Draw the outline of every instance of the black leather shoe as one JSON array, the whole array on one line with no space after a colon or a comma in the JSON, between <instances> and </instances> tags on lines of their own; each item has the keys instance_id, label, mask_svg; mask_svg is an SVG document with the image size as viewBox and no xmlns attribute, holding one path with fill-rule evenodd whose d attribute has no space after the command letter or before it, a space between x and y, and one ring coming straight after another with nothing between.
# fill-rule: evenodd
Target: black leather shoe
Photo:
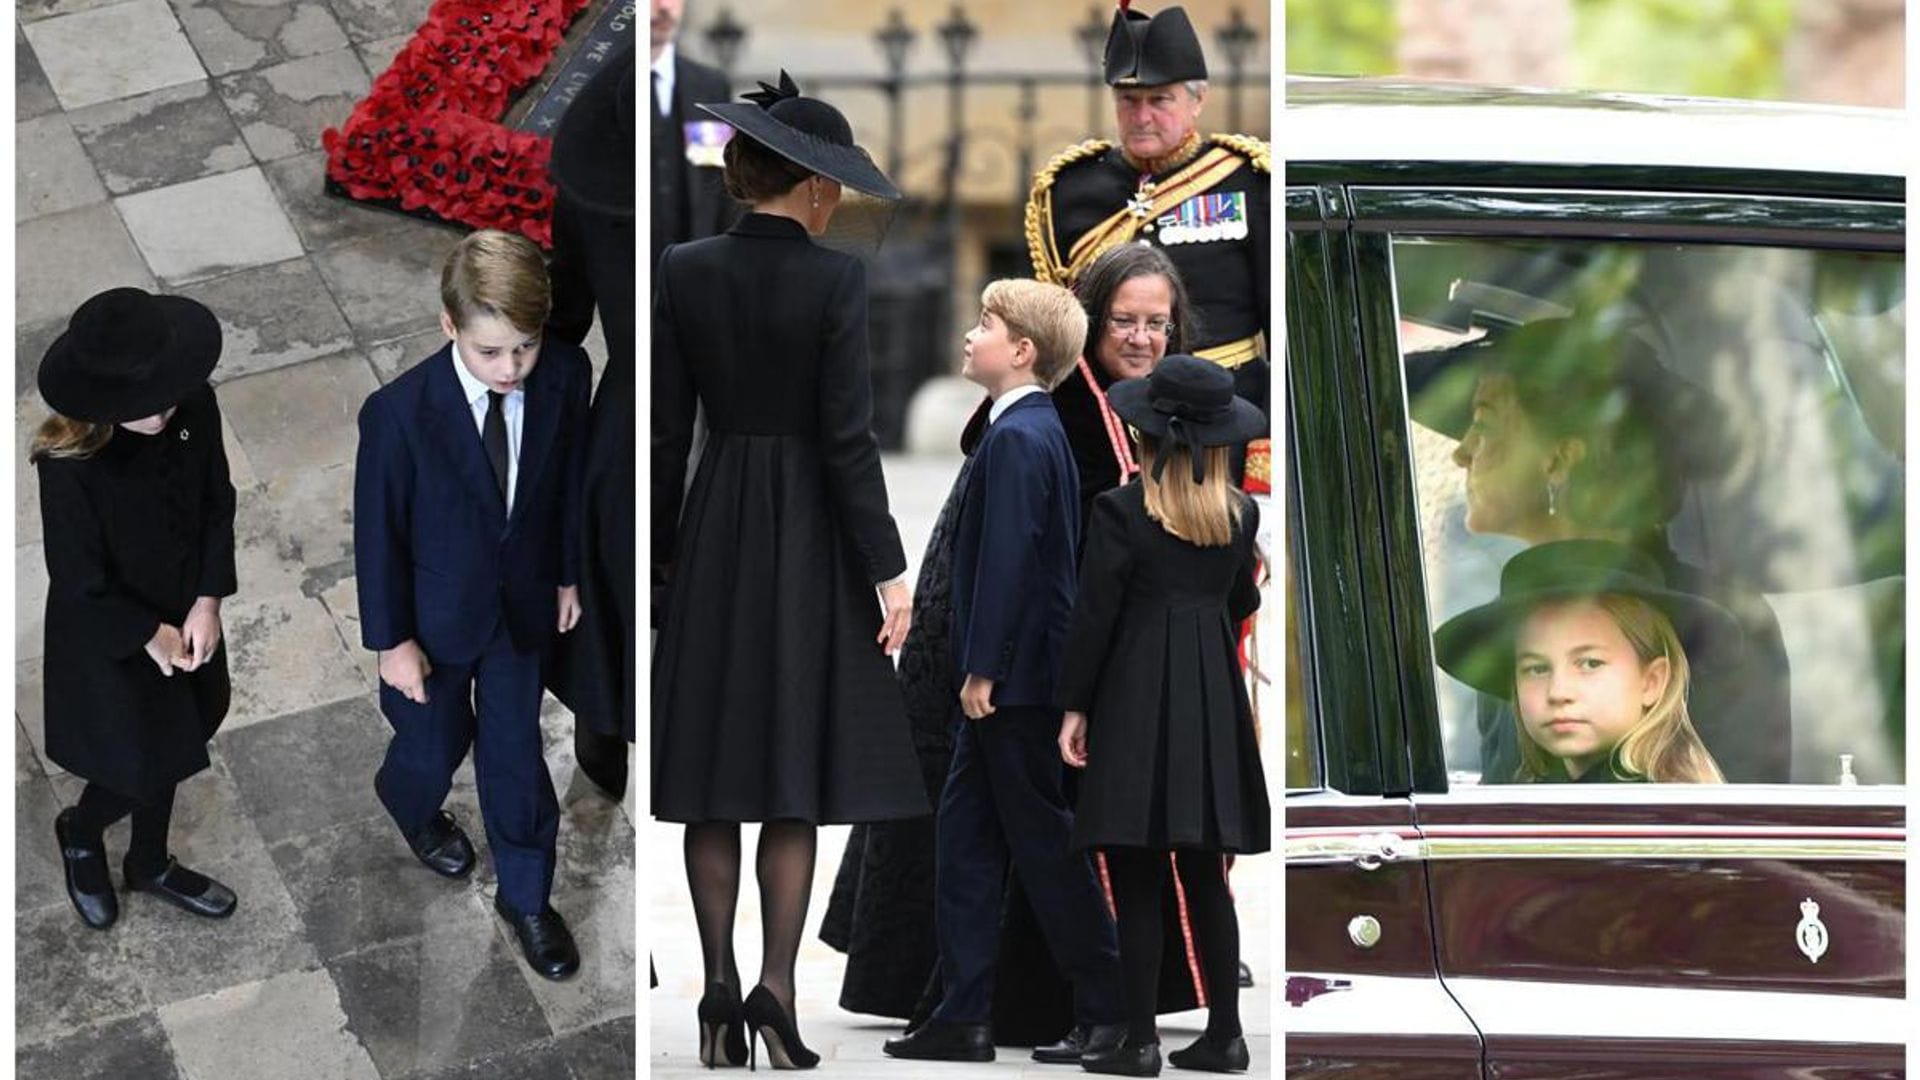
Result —
<instances>
[{"instance_id":1,"label":"black leather shoe","mask_svg":"<svg viewBox=\"0 0 1920 1080\"><path fill-rule=\"evenodd\" d=\"M1170 1052L1166 1060L1176 1068L1220 1073L1245 1072L1250 1068L1250 1056L1243 1037L1237 1036L1225 1041L1214 1041L1203 1035L1188 1047Z\"/></svg>"},{"instance_id":2,"label":"black leather shoe","mask_svg":"<svg viewBox=\"0 0 1920 1080\"><path fill-rule=\"evenodd\" d=\"M1045 1064L1078 1064L1081 1054L1085 1051L1089 1032L1088 1025L1076 1025L1065 1037L1054 1043L1034 1048L1031 1056L1034 1061Z\"/></svg>"},{"instance_id":3,"label":"black leather shoe","mask_svg":"<svg viewBox=\"0 0 1920 1080\"><path fill-rule=\"evenodd\" d=\"M149 878L143 877L123 863L123 870L129 890L149 893L192 914L208 918L223 919L232 915L237 907L237 897L229 887L180 865L177 859L170 859L159 875Z\"/></svg>"},{"instance_id":4,"label":"black leather shoe","mask_svg":"<svg viewBox=\"0 0 1920 1080\"><path fill-rule=\"evenodd\" d=\"M494 908L513 929L527 963L536 972L547 979L557 981L571 977L579 969L579 957L576 945L564 921L557 911L548 906L538 913L528 915L519 913L496 895Z\"/></svg>"},{"instance_id":5,"label":"black leather shoe","mask_svg":"<svg viewBox=\"0 0 1920 1080\"><path fill-rule=\"evenodd\" d=\"M449 812L441 809L429 823L406 837L409 847L420 862L434 872L448 878L463 878L471 872L475 863L475 853L470 840Z\"/></svg>"},{"instance_id":6,"label":"black leather shoe","mask_svg":"<svg viewBox=\"0 0 1920 1080\"><path fill-rule=\"evenodd\" d=\"M76 809L67 807L56 816L55 827L56 839L62 854L66 892L76 911L87 925L97 930L107 930L118 920L119 906L107 868L105 846L90 847L77 842L72 835L72 821Z\"/></svg>"},{"instance_id":7,"label":"black leather shoe","mask_svg":"<svg viewBox=\"0 0 1920 1080\"><path fill-rule=\"evenodd\" d=\"M1084 1053L1079 1061L1084 1071L1100 1074L1128 1076L1154 1077L1160 1074L1162 1066L1159 1042L1137 1044L1123 1038L1119 1044L1108 1049Z\"/></svg>"},{"instance_id":8,"label":"black leather shoe","mask_svg":"<svg viewBox=\"0 0 1920 1080\"><path fill-rule=\"evenodd\" d=\"M961 1024L931 1019L911 1034L888 1040L884 1045L884 1052L889 1056L906 1059L966 1062L989 1062L996 1058L989 1023Z\"/></svg>"},{"instance_id":9,"label":"black leather shoe","mask_svg":"<svg viewBox=\"0 0 1920 1080\"><path fill-rule=\"evenodd\" d=\"M1253 976L1250 967L1242 960L1238 965L1237 972L1238 986L1242 988L1251 988L1255 985Z\"/></svg>"},{"instance_id":10,"label":"black leather shoe","mask_svg":"<svg viewBox=\"0 0 1920 1080\"><path fill-rule=\"evenodd\" d=\"M1127 1027L1122 1023L1106 1025L1076 1025L1066 1037L1053 1044L1034 1048L1032 1056L1035 1061L1046 1064L1079 1064L1082 1055L1087 1052L1110 1050L1124 1039Z\"/></svg>"}]
</instances>

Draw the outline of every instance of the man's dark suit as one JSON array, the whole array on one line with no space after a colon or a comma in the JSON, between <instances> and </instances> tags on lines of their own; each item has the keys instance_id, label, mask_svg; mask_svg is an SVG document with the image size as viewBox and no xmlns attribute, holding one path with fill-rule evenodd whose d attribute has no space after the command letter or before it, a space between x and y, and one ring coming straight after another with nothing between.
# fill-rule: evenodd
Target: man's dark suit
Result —
<instances>
[{"instance_id":1,"label":"man's dark suit","mask_svg":"<svg viewBox=\"0 0 1920 1080\"><path fill-rule=\"evenodd\" d=\"M675 50L672 102L668 116L662 117L650 91L648 106L652 122L650 175L652 188L652 235L649 265L656 265L665 245L722 233L737 215L737 207L726 193L720 167L692 165L686 158L685 123L713 119L695 107L699 103L724 102L733 96L725 76L720 70L687 58Z\"/></svg>"},{"instance_id":2,"label":"man's dark suit","mask_svg":"<svg viewBox=\"0 0 1920 1080\"><path fill-rule=\"evenodd\" d=\"M582 350L549 338L526 384L512 513L508 513L448 346L369 396L361 411L354 499L355 556L363 645L377 651L415 640L431 663L424 706L382 683L379 702L395 731L375 787L402 832L410 834L430 822L444 802L454 772L471 746L489 845L494 855L502 900L524 914L543 910L553 874L558 808L542 751L539 727L541 652L556 632L558 587L579 583L582 458L591 372Z\"/></svg>"},{"instance_id":3,"label":"man's dark suit","mask_svg":"<svg viewBox=\"0 0 1920 1080\"><path fill-rule=\"evenodd\" d=\"M968 673L994 679L993 713L980 720L958 718L954 753L936 822L936 919L946 992L935 1018L954 1023L985 1023L989 1016L1008 856L1020 875L1051 950L1074 985L1076 1019L1085 1024L1115 1023L1122 1019L1121 981L1115 932L1088 859L1071 848L1072 815L1062 791L1063 765L1055 747L1061 714L1050 705L1074 595L1079 504L1076 467L1052 400L1042 392L1016 400L988 428L958 481L964 491L955 530L952 578L954 660L961 681Z\"/></svg>"}]
</instances>

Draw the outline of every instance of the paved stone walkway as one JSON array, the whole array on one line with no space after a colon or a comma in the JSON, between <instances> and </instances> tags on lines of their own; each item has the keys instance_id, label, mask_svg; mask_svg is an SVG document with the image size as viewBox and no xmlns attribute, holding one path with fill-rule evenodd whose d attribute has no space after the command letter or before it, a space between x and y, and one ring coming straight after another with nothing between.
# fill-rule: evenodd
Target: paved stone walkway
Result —
<instances>
[{"instance_id":1,"label":"paved stone walkway","mask_svg":"<svg viewBox=\"0 0 1920 1080\"><path fill-rule=\"evenodd\" d=\"M320 131L341 121L423 18L429 0L17 0L16 225L16 885L18 1075L29 1080L451 1080L600 1080L634 1073L634 830L627 810L581 788L570 754L571 718L550 702L547 759L565 805L555 906L569 918L584 951L581 976L555 985L528 972L491 906L492 880L469 766L450 801L482 849L482 870L470 884L448 883L417 867L386 821L369 787L387 732L374 703L374 661L358 646L349 511L356 410L367 393L437 347L437 263L461 233L323 196ZM124 897L122 922L106 934L86 930L66 904L50 821L81 785L44 759L40 694L45 575L35 478L18 451L45 413L33 388L37 362L74 307L93 292L119 284L177 293L206 302L221 318L227 347L216 376L238 497L240 591L225 608L236 698L208 770L180 788L175 853L236 887L242 906L230 922L205 924L143 896ZM127 838L124 823L107 838L116 862Z\"/></svg>"}]
</instances>

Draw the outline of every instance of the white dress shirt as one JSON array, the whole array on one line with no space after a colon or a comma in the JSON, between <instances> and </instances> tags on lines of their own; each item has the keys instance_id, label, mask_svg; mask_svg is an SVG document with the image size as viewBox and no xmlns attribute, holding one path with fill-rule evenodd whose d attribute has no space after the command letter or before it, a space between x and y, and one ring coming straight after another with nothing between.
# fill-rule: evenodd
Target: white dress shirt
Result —
<instances>
[{"instance_id":1,"label":"white dress shirt","mask_svg":"<svg viewBox=\"0 0 1920 1080\"><path fill-rule=\"evenodd\" d=\"M990 407L988 421L989 425L997 421L1011 405L1030 394L1046 392L1040 385L1030 383L1018 386L1002 394Z\"/></svg>"},{"instance_id":2,"label":"white dress shirt","mask_svg":"<svg viewBox=\"0 0 1920 1080\"><path fill-rule=\"evenodd\" d=\"M517 487L524 408L525 390L523 381L520 387L505 395L502 404L507 435L508 458L507 509L511 512ZM489 406L489 387L470 373L460 357L457 345L453 345L451 361L476 425L476 430L484 439L484 425Z\"/></svg>"},{"instance_id":3,"label":"white dress shirt","mask_svg":"<svg viewBox=\"0 0 1920 1080\"><path fill-rule=\"evenodd\" d=\"M675 83L675 70L674 66L675 48L670 41L652 62L653 83L658 89L656 108L662 118L668 117L671 113Z\"/></svg>"}]
</instances>

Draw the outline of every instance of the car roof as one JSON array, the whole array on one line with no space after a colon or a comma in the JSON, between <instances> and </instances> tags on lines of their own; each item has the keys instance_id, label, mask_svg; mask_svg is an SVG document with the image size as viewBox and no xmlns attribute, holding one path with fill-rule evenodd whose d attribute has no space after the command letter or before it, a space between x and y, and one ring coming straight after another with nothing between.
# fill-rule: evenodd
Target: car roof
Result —
<instances>
[{"instance_id":1,"label":"car roof","mask_svg":"<svg viewBox=\"0 0 1920 1080\"><path fill-rule=\"evenodd\" d=\"M1291 162L1498 162L1531 165L1743 169L1850 176L1904 177L1908 137L1902 111L1884 109L1617 93L1574 92L1407 80L1288 76L1281 151Z\"/></svg>"}]
</instances>

